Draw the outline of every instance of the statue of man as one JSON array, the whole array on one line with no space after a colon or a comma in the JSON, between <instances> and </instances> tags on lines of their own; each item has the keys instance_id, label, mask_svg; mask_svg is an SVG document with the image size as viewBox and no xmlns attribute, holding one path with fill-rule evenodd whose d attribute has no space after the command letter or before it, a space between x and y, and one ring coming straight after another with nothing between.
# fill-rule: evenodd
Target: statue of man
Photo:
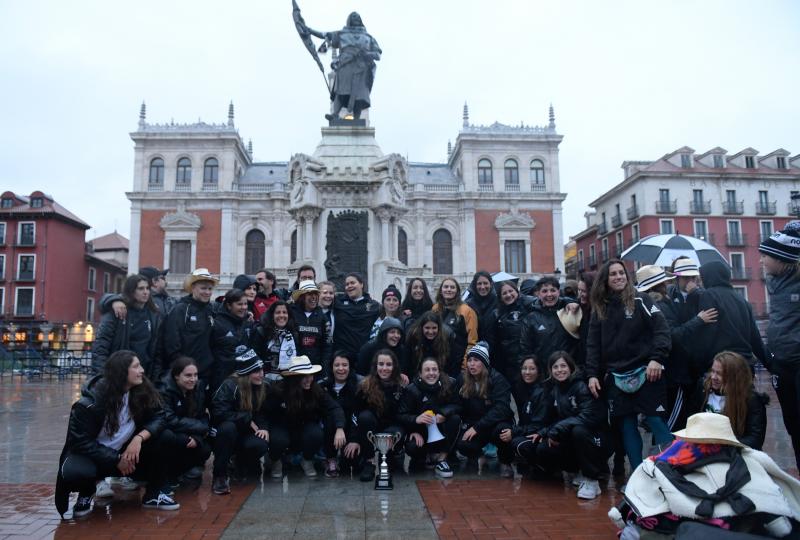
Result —
<instances>
[{"instance_id":1,"label":"statue of man","mask_svg":"<svg viewBox=\"0 0 800 540\"><path fill-rule=\"evenodd\" d=\"M382 52L375 39L366 30L358 12L353 12L348 17L346 26L339 31L322 33L309 28L308 32L317 37L325 39L325 44L340 50L338 57L331 65L335 73L334 84L331 90L332 112L326 116L329 120L337 118L343 106L352 112L354 119L359 119L361 111L370 107L370 96L376 68L375 61L379 60Z\"/></svg>"}]
</instances>

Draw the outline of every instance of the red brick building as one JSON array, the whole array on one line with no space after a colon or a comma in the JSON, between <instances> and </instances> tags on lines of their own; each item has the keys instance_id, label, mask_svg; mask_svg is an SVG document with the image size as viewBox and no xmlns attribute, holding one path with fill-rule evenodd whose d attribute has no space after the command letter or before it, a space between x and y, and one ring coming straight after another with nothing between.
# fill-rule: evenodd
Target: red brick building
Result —
<instances>
[{"instance_id":1,"label":"red brick building","mask_svg":"<svg viewBox=\"0 0 800 540\"><path fill-rule=\"evenodd\" d=\"M44 193L36 191L26 196L7 191L0 196L0 320L5 326L12 322L22 327L31 324L93 322L98 318L96 307L102 294L119 290L126 274L126 268L117 260L111 257L102 258L94 252L92 244L85 241L85 235L90 226ZM114 244L121 250L119 240ZM107 250L111 243L105 242Z\"/></svg>"},{"instance_id":2,"label":"red brick building","mask_svg":"<svg viewBox=\"0 0 800 540\"><path fill-rule=\"evenodd\" d=\"M717 248L730 264L732 271L732 284L754 307L757 315L765 316L767 312L767 296L759 259L758 246L762 238L781 228L794 216L800 215L800 202L791 197L800 192L800 156L791 157L788 151L780 149L762 157L751 147L731 156L719 146L702 154L684 146L654 161L627 161L622 164L625 179L589 204L594 209L586 214L587 228L572 237L577 247L576 267L578 272L595 271L610 258L617 257L634 242L649 235L664 233L680 233L704 239Z\"/></svg>"}]
</instances>

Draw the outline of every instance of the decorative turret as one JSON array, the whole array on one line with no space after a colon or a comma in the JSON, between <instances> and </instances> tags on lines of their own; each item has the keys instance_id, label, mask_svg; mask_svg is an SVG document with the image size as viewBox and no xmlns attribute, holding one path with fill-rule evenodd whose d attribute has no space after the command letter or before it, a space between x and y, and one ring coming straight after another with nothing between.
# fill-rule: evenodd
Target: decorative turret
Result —
<instances>
[{"instance_id":1,"label":"decorative turret","mask_svg":"<svg viewBox=\"0 0 800 540\"><path fill-rule=\"evenodd\" d=\"M447 156L448 160L449 160L452 154L452 145L450 140L448 140L447 147Z\"/></svg>"},{"instance_id":2,"label":"decorative turret","mask_svg":"<svg viewBox=\"0 0 800 540\"><path fill-rule=\"evenodd\" d=\"M144 128L146 123L146 105L144 101L143 101L140 108L139 119L139 126L140 128Z\"/></svg>"},{"instance_id":3,"label":"decorative turret","mask_svg":"<svg viewBox=\"0 0 800 540\"><path fill-rule=\"evenodd\" d=\"M247 148L247 152L252 160L253 156L253 148L252 139L249 139L248 141Z\"/></svg>"},{"instance_id":4,"label":"decorative turret","mask_svg":"<svg viewBox=\"0 0 800 540\"><path fill-rule=\"evenodd\" d=\"M467 103L465 102L463 109L463 127L469 127L469 111Z\"/></svg>"},{"instance_id":5,"label":"decorative turret","mask_svg":"<svg viewBox=\"0 0 800 540\"><path fill-rule=\"evenodd\" d=\"M549 107L549 123L548 127L554 130L556 126L555 121L554 109L552 103L551 103Z\"/></svg>"},{"instance_id":6,"label":"decorative turret","mask_svg":"<svg viewBox=\"0 0 800 540\"><path fill-rule=\"evenodd\" d=\"M228 112L228 120L227 124L230 128L234 126L234 105L232 101L231 101L229 105Z\"/></svg>"}]
</instances>

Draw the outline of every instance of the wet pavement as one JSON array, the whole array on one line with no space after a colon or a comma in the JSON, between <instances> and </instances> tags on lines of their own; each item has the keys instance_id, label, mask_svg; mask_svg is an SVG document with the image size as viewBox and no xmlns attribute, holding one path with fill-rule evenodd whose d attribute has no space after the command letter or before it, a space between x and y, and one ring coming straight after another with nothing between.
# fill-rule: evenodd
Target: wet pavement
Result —
<instances>
[{"instance_id":1,"label":"wet pavement","mask_svg":"<svg viewBox=\"0 0 800 540\"><path fill-rule=\"evenodd\" d=\"M42 382L3 378L0 382L0 540L22 538L105 538L117 540L136 537L181 539L278 537L283 538L531 538L615 538L614 530L605 513L621 499L613 480L601 484L604 493L594 501L578 501L574 489L559 481L539 482L500 479L494 467L478 477L474 464L458 467L453 480L435 480L431 471L395 475L395 490L387 492L374 491L371 483L362 483L346 475L338 479L307 479L295 468L281 481L265 480L256 484L234 485L231 496L212 496L208 469L200 487L180 487L175 496L183 507L175 513L139 508L140 492L119 492L108 507L97 506L91 515L81 520L61 520L53 506L53 487L58 459L65 436L70 405L79 395L80 381ZM780 417L780 410L769 384L769 375L759 374L758 388L771 394L766 450L780 466L797 476L792 448Z\"/></svg>"}]
</instances>

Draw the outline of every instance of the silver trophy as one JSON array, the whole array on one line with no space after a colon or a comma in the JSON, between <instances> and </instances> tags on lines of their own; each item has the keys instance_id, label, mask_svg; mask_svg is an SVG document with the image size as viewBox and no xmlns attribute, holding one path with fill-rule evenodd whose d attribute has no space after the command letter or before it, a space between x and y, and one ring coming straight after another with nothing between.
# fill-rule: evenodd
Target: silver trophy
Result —
<instances>
[{"instance_id":1,"label":"silver trophy","mask_svg":"<svg viewBox=\"0 0 800 540\"><path fill-rule=\"evenodd\" d=\"M399 440L401 437L401 433L374 433L370 430L367 434L367 439L381 455L381 459L375 481L375 490L393 490L393 484L389 467L386 458L388 453Z\"/></svg>"}]
</instances>

